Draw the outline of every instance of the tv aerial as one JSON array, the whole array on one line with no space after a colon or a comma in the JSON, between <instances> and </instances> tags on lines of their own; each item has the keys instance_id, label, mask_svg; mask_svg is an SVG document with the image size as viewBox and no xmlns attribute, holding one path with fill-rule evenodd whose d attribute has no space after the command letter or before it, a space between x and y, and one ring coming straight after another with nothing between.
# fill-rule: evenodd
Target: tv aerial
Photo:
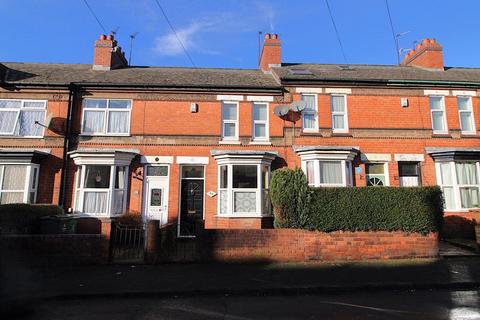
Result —
<instances>
[{"instance_id":1,"label":"tv aerial","mask_svg":"<svg viewBox=\"0 0 480 320\"><path fill-rule=\"evenodd\" d=\"M135 32L132 34L130 34L130 50L129 54L128 65L131 65L131 61L133 48L133 43L136 37L139 33L140 32Z\"/></svg>"}]
</instances>

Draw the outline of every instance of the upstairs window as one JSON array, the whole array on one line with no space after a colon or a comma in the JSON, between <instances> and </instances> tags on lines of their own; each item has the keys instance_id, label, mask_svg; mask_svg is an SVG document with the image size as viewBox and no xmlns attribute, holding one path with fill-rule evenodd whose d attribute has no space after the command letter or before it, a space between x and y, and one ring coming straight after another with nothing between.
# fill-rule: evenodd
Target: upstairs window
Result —
<instances>
[{"instance_id":1,"label":"upstairs window","mask_svg":"<svg viewBox=\"0 0 480 320\"><path fill-rule=\"evenodd\" d=\"M430 107L432 122L432 129L434 134L443 134L448 133L447 121L446 120L445 109L444 96L430 96Z\"/></svg>"},{"instance_id":2,"label":"upstairs window","mask_svg":"<svg viewBox=\"0 0 480 320\"><path fill-rule=\"evenodd\" d=\"M22 137L42 137L44 133L44 127L35 123L37 120L39 124L44 124L46 112L47 101L43 100L2 100L0 102L0 135L6 135Z\"/></svg>"},{"instance_id":3,"label":"upstairs window","mask_svg":"<svg viewBox=\"0 0 480 320\"><path fill-rule=\"evenodd\" d=\"M458 109L459 113L460 123L462 133L467 134L475 134L475 129L473 113L472 106L472 98L468 96L458 96L457 99Z\"/></svg>"},{"instance_id":4,"label":"upstairs window","mask_svg":"<svg viewBox=\"0 0 480 320\"><path fill-rule=\"evenodd\" d=\"M238 102L222 102L222 136L223 140L238 140L239 133L238 132Z\"/></svg>"},{"instance_id":5,"label":"upstairs window","mask_svg":"<svg viewBox=\"0 0 480 320\"><path fill-rule=\"evenodd\" d=\"M332 124L332 128L333 132L348 132L348 121L347 114L346 95L331 95L331 102Z\"/></svg>"},{"instance_id":6,"label":"upstairs window","mask_svg":"<svg viewBox=\"0 0 480 320\"><path fill-rule=\"evenodd\" d=\"M253 105L252 120L253 118L253 141L266 141L269 139L268 116L268 103L262 103L254 102Z\"/></svg>"},{"instance_id":7,"label":"upstairs window","mask_svg":"<svg viewBox=\"0 0 480 320\"><path fill-rule=\"evenodd\" d=\"M306 102L306 106L302 113L302 127L304 131L318 131L318 115L317 98L317 94L302 94L301 99Z\"/></svg>"},{"instance_id":8,"label":"upstairs window","mask_svg":"<svg viewBox=\"0 0 480 320\"><path fill-rule=\"evenodd\" d=\"M130 131L131 100L89 99L85 99L83 102L83 111L82 134L89 135L128 135Z\"/></svg>"}]
</instances>

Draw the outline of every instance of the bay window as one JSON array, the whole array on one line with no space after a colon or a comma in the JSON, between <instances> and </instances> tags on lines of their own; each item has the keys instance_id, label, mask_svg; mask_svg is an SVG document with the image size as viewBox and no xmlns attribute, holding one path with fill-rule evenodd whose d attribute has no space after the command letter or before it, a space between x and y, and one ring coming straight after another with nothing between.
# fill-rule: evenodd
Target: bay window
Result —
<instances>
[{"instance_id":1,"label":"bay window","mask_svg":"<svg viewBox=\"0 0 480 320\"><path fill-rule=\"evenodd\" d=\"M47 101L43 100L14 100L0 99L0 135L6 135L22 137L42 137L44 133L44 127L35 123L36 121L41 124L44 124L46 112Z\"/></svg>"},{"instance_id":2,"label":"bay window","mask_svg":"<svg viewBox=\"0 0 480 320\"><path fill-rule=\"evenodd\" d=\"M356 148L350 147L327 147L319 146L317 147L304 147L296 148L295 151L301 157L302 165L302 169L306 176L309 185L315 187L344 187L353 185L352 162L358 151Z\"/></svg>"},{"instance_id":3,"label":"bay window","mask_svg":"<svg viewBox=\"0 0 480 320\"><path fill-rule=\"evenodd\" d=\"M218 165L218 216L255 217L267 216L271 214L269 194L270 165L276 154L271 152L253 151L246 152L236 151L213 151L212 153L217 161Z\"/></svg>"},{"instance_id":4,"label":"bay window","mask_svg":"<svg viewBox=\"0 0 480 320\"><path fill-rule=\"evenodd\" d=\"M82 134L87 135L128 135L130 131L131 100L109 99L84 99L83 104Z\"/></svg>"},{"instance_id":5,"label":"bay window","mask_svg":"<svg viewBox=\"0 0 480 320\"><path fill-rule=\"evenodd\" d=\"M118 215L124 213L126 210L128 191L128 181L129 165L136 153L130 152L114 150L77 150L69 153L77 166L76 176L75 205L75 211L77 212L100 217L109 217Z\"/></svg>"},{"instance_id":6,"label":"bay window","mask_svg":"<svg viewBox=\"0 0 480 320\"><path fill-rule=\"evenodd\" d=\"M464 134L475 134L475 129L473 113L472 106L472 98L469 96L457 96L457 100L459 115L461 131Z\"/></svg>"},{"instance_id":7,"label":"bay window","mask_svg":"<svg viewBox=\"0 0 480 320\"><path fill-rule=\"evenodd\" d=\"M449 161L447 162L438 162L436 163L438 183L443 191L445 203L445 209L450 210L480 208L480 184L479 180L480 172L480 165L478 161Z\"/></svg>"},{"instance_id":8,"label":"bay window","mask_svg":"<svg viewBox=\"0 0 480 320\"><path fill-rule=\"evenodd\" d=\"M35 203L37 190L38 181L39 165L37 164L0 164L0 204L21 203Z\"/></svg>"}]
</instances>

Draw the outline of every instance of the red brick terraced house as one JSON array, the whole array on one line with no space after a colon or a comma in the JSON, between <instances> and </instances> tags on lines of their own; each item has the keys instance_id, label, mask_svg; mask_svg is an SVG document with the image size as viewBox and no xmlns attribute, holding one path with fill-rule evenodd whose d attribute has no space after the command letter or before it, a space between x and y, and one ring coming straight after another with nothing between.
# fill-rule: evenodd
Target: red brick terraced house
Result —
<instances>
[{"instance_id":1,"label":"red brick terraced house","mask_svg":"<svg viewBox=\"0 0 480 320\"><path fill-rule=\"evenodd\" d=\"M480 69L443 66L443 49L434 39L426 39L406 55L401 66L371 65L298 64L281 62L281 44L276 33L265 36L259 70L129 66L114 37L102 35L95 43L93 65L5 62L0 65L0 203L52 203L62 205L66 211L82 213L104 219L112 219L125 212L139 212L145 219L158 220L160 225L176 223L178 237L194 237L196 221L203 221L206 229L247 228L270 228L273 220L268 196L271 171L286 166L303 168L310 185L319 187L440 185L444 193L446 214L471 219L479 206L480 170L480 97ZM295 123L278 117L273 111L277 106L290 104L302 100L304 108Z\"/></svg>"}]
</instances>

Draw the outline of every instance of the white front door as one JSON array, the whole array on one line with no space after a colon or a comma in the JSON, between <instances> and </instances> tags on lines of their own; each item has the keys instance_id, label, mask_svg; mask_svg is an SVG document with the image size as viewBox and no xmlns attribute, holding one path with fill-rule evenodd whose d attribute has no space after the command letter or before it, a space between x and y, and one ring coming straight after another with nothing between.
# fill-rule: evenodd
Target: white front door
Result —
<instances>
[{"instance_id":1,"label":"white front door","mask_svg":"<svg viewBox=\"0 0 480 320\"><path fill-rule=\"evenodd\" d=\"M146 190L144 198L145 202L145 216L147 220L159 220L161 225L167 224L168 218L168 177L150 177L146 176L145 190Z\"/></svg>"}]
</instances>

